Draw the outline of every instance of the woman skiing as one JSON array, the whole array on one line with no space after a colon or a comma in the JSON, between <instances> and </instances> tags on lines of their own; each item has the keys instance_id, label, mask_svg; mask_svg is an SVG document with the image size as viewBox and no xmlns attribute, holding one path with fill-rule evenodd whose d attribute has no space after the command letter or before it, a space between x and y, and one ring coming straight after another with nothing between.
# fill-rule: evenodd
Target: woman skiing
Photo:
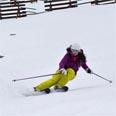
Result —
<instances>
[{"instance_id":1,"label":"woman skiing","mask_svg":"<svg viewBox=\"0 0 116 116\"><path fill-rule=\"evenodd\" d=\"M63 58L60 62L59 64L59 68L56 72L56 74L52 76L52 78L46 81L41 83L35 87L34 86L34 91L43 91L47 93L51 92L50 91L50 88L53 87L54 87L55 90L67 91L68 89L68 87L66 85L69 81L74 79L75 78L80 67L82 67L86 72L91 74L91 69L87 66L86 62L86 58L83 51L77 43L75 43L71 45L66 49L67 51L67 52Z\"/></svg>"}]
</instances>

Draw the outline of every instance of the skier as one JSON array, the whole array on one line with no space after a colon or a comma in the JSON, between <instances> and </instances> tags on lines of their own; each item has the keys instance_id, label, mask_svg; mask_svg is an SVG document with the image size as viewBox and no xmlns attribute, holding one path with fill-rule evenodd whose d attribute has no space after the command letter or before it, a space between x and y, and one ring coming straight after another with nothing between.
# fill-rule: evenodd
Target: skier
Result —
<instances>
[{"instance_id":1,"label":"skier","mask_svg":"<svg viewBox=\"0 0 116 116\"><path fill-rule=\"evenodd\" d=\"M55 90L59 90L66 91L68 90L68 87L66 85L69 81L74 79L75 78L80 67L82 67L87 73L91 74L92 71L91 70L87 65L86 62L86 58L83 51L77 43L75 43L71 45L66 49L67 51L67 52L59 64L59 69L56 71L56 75L53 75L52 78L46 81L41 83L35 87L34 86L34 91L45 91L43 92L48 93L50 92L50 88L53 87L54 87Z\"/></svg>"}]
</instances>

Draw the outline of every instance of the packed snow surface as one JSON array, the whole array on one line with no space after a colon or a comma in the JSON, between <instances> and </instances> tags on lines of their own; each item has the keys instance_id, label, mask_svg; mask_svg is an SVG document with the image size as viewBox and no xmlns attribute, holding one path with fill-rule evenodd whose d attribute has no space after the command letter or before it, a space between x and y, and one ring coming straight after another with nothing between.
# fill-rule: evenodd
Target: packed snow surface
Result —
<instances>
[{"instance_id":1,"label":"packed snow surface","mask_svg":"<svg viewBox=\"0 0 116 116\"><path fill-rule=\"evenodd\" d=\"M116 5L106 5L94 6L84 5L86 6L76 7L78 8L55 11L33 16L29 16L25 18L18 19L2 20L0 22L0 55L3 55L5 57L0 59L0 116L116 116L116 70L115 72L116 63ZM88 74L81 68L77 74L76 78L72 81L67 84L69 91L65 93L59 92L54 92L50 94L45 95L41 95L31 96L26 97L25 94L29 94L33 91L33 87L41 82L46 80L51 77L45 77L34 79L14 82L11 80L16 79L30 77L41 75L54 73L58 69L58 65L61 59L66 52L66 48L73 43L79 43L81 47L84 51L86 55L87 59L87 63L92 70L94 72L114 82L112 84L94 75Z\"/></svg>"}]
</instances>

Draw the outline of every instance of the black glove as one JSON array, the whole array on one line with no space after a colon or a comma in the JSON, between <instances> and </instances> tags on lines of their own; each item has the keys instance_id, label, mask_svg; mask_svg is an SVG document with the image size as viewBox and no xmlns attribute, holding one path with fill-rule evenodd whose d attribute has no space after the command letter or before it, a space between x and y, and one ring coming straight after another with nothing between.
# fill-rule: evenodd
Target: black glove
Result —
<instances>
[{"instance_id":1,"label":"black glove","mask_svg":"<svg viewBox=\"0 0 116 116\"><path fill-rule=\"evenodd\" d=\"M91 69L87 68L86 71L87 73L91 74L92 73Z\"/></svg>"}]
</instances>

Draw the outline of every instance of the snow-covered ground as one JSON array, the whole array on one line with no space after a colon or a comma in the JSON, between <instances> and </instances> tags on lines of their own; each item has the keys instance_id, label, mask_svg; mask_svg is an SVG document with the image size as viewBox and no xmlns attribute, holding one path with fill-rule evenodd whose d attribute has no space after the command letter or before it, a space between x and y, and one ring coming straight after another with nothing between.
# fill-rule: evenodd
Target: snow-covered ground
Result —
<instances>
[{"instance_id":1,"label":"snow-covered ground","mask_svg":"<svg viewBox=\"0 0 116 116\"><path fill-rule=\"evenodd\" d=\"M116 116L116 74L115 70L116 64L116 23L116 5L92 6L86 5L78 8L56 11L42 14L34 16L29 16L25 18L20 19L0 20L0 55L6 56L0 60L0 116ZM79 43L84 50L87 57L88 64L94 72L99 74L103 76L108 79L113 80L113 83L111 84L104 80L93 75L88 75L82 68L77 74L76 79L69 83L69 91L65 93L53 93L46 95L42 95L25 97L24 94L29 93L35 85L51 77L46 77L30 80L21 81L17 82L12 82L13 79L23 78L28 77L46 74L54 73L57 68L58 68L58 64L61 59L67 50L64 49L73 43ZM17 34L11 37L10 34Z\"/></svg>"}]
</instances>

